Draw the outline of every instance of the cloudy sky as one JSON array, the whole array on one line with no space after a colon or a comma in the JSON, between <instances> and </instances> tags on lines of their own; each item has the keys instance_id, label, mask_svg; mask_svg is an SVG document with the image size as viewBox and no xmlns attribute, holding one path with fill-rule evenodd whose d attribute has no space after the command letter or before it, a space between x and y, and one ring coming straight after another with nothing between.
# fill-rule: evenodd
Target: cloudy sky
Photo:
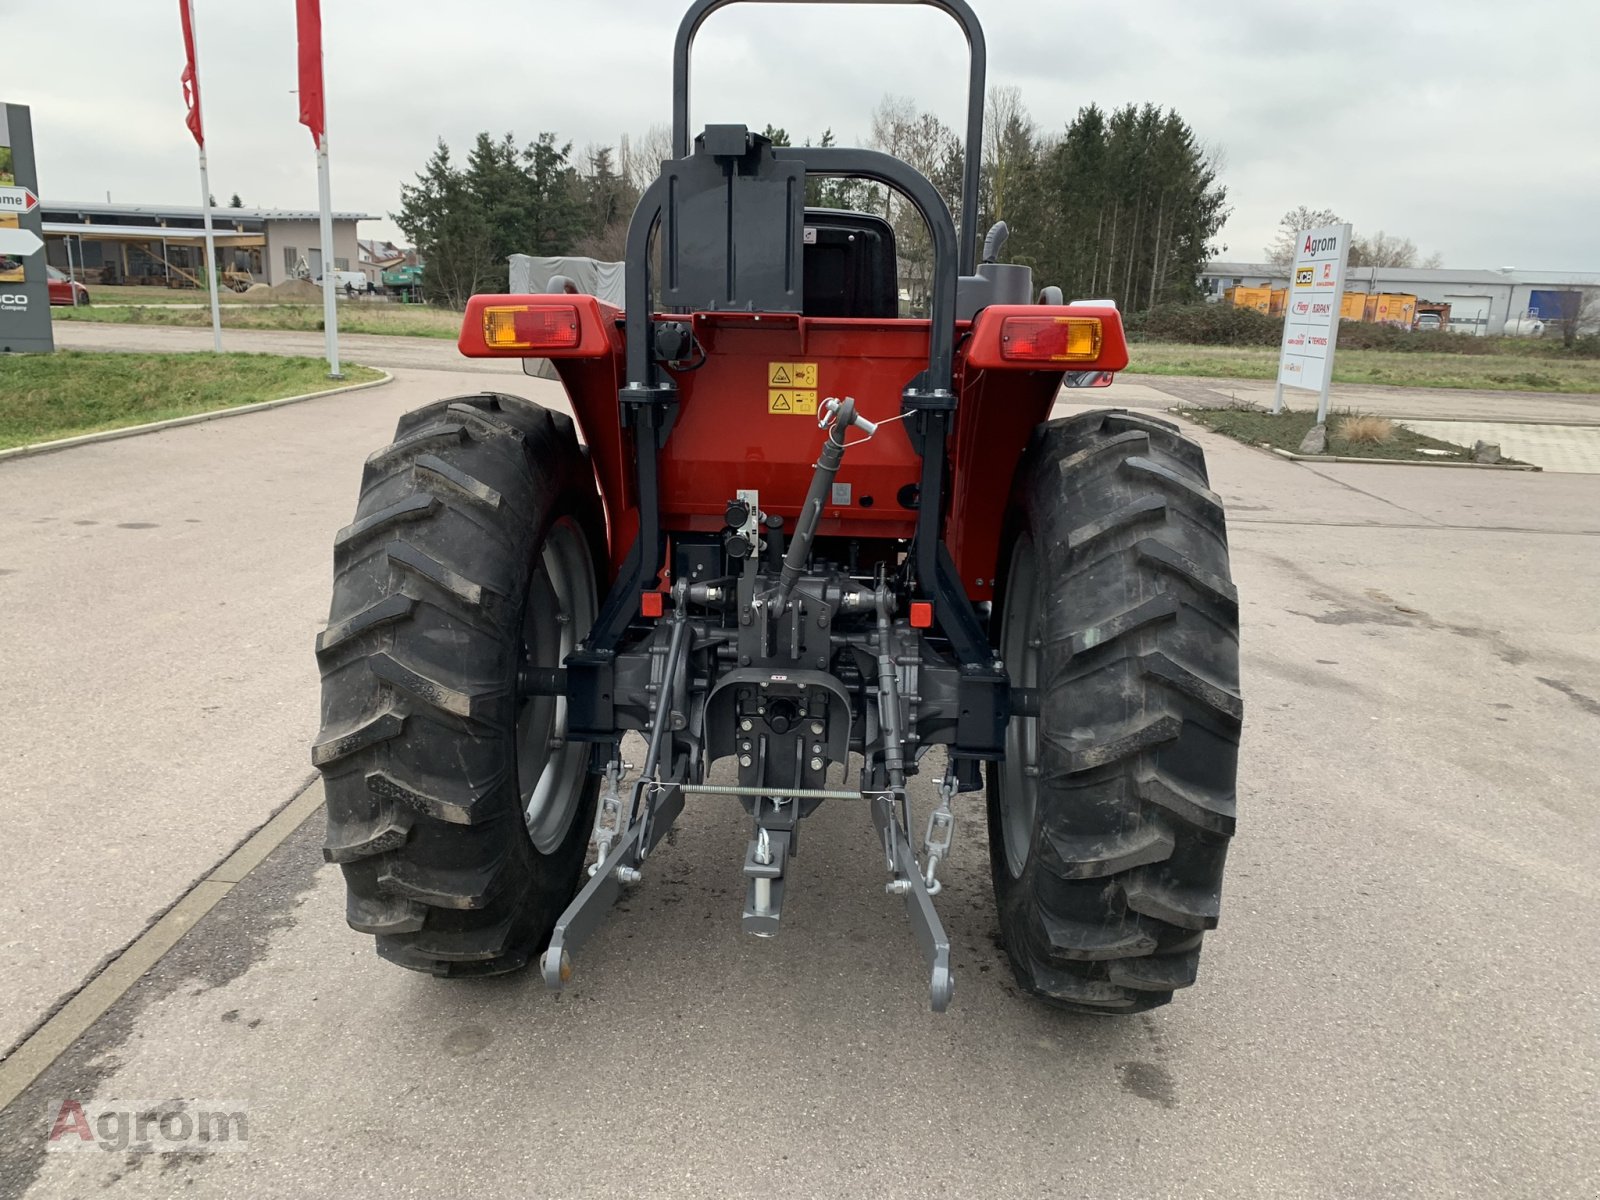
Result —
<instances>
[{"instance_id":1,"label":"cloudy sky","mask_svg":"<svg viewBox=\"0 0 1600 1200\"><path fill-rule=\"evenodd\" d=\"M1175 108L1220 155L1233 213L1222 235L1227 258L1258 258L1283 211L1299 204L1333 208L1359 229L1405 235L1452 266L1600 271L1600 4L1593 0L1216 0L1212 1L971 0L988 29L990 83L1017 85L1038 124L1059 130L1084 103L1150 102ZM480 128L530 137L547 129L583 148L669 120L671 50L681 0L509 0L470 6L435 0L323 0L335 206L385 217L368 231L399 237L386 217L438 138L463 146ZM196 203L195 153L182 122L178 0L0 0L0 100L32 105L42 191L55 199ZM956 125L963 107L965 46L954 22L932 8L747 5L714 15L700 38L694 120L780 125L799 135L832 128L844 143L865 139L871 109L886 91L907 96ZM315 207L315 159L309 135L296 122L293 0L195 0L214 194L268 207Z\"/></svg>"}]
</instances>

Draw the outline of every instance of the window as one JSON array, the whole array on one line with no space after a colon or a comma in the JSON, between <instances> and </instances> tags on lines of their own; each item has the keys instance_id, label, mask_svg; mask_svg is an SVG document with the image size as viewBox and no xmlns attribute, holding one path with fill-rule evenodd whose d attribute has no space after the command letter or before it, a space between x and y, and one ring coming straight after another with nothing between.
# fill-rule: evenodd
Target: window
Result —
<instances>
[{"instance_id":1,"label":"window","mask_svg":"<svg viewBox=\"0 0 1600 1200\"><path fill-rule=\"evenodd\" d=\"M350 270L349 261L347 258L336 257L334 261L335 270L343 272Z\"/></svg>"},{"instance_id":2,"label":"window","mask_svg":"<svg viewBox=\"0 0 1600 1200\"><path fill-rule=\"evenodd\" d=\"M285 246L283 249L285 272L292 275L295 269L298 259L298 252L296 248L291 246Z\"/></svg>"}]
</instances>

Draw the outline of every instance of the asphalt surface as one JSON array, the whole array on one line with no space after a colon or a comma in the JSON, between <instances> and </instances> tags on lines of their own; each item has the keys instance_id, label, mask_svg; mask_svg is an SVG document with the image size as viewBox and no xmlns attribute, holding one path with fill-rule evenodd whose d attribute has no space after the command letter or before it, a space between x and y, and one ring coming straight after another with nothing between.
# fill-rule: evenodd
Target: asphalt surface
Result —
<instances>
[{"instance_id":1,"label":"asphalt surface","mask_svg":"<svg viewBox=\"0 0 1600 1200\"><path fill-rule=\"evenodd\" d=\"M1245 735L1240 804L1220 930L1208 936L1199 985L1159 1012L1123 1021L1061 1016L1017 994L996 944L980 805L966 797L942 909L956 946L957 1000L945 1016L927 1013L923 972L898 900L887 899L865 812L833 802L805 825L780 938L761 942L738 932L744 821L722 802L694 802L639 887L579 957L572 988L555 1000L530 976L466 986L394 970L344 927L341 879L319 861L320 817L306 823L0 1117L0 1195L305 1196L337 1187L349 1197L513 1193L540 1196L1592 1196L1600 1191L1600 1037L1593 969L1600 951L1593 760L1600 747L1600 478L1284 462L1200 431L1229 513L1244 620ZM325 615L331 533L350 518L361 456L385 440L398 411L486 383L549 399L549 384L408 369L346 347L350 358L400 368L391 387L0 466L6 688L0 720L8 761L0 1009L14 1036L301 787L317 718L311 639ZM249 1115L242 1153L43 1152L47 1100L139 1109L220 1103ZM1131 386L1094 400L1161 403Z\"/></svg>"},{"instance_id":2,"label":"asphalt surface","mask_svg":"<svg viewBox=\"0 0 1600 1200\"><path fill-rule=\"evenodd\" d=\"M0 657L7 686L0 690L0 744L8 749L0 796L7 822L0 852L0 1052L6 1049L45 1012L313 776L308 748L318 725L312 640L328 613L332 534L351 518L364 454L390 440L398 415L441 396L510 387L560 405L561 389L500 363L493 374L396 371L395 383L342 397L0 464Z\"/></svg>"}]
</instances>

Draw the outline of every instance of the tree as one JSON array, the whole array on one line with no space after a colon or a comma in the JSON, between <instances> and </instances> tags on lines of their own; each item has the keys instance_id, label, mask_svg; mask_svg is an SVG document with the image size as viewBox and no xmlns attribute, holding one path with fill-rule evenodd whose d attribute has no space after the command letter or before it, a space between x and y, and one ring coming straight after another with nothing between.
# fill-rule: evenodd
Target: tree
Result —
<instances>
[{"instance_id":1,"label":"tree","mask_svg":"<svg viewBox=\"0 0 1600 1200\"><path fill-rule=\"evenodd\" d=\"M415 176L417 183L401 185L401 210L391 215L426 264L423 274L423 295L431 302L463 309L468 297L487 288L495 273L489 222L468 187L465 174L453 164L448 146L441 138L423 170Z\"/></svg>"},{"instance_id":2,"label":"tree","mask_svg":"<svg viewBox=\"0 0 1600 1200\"><path fill-rule=\"evenodd\" d=\"M1297 251L1297 234L1302 231L1343 223L1342 218L1331 209L1314 209L1301 205L1287 212L1280 221L1278 234L1267 250L1267 261L1277 265L1287 265L1293 262Z\"/></svg>"},{"instance_id":3,"label":"tree","mask_svg":"<svg viewBox=\"0 0 1600 1200\"><path fill-rule=\"evenodd\" d=\"M1194 297L1196 277L1213 251L1212 241L1227 215L1225 189L1217 182L1213 156L1176 112L1129 105L1110 114L1093 105L1081 109L1059 140L1045 145L1017 172L1005 216L1013 230L1012 258L1033 266L1038 283L1059 285L1070 295L1113 299L1127 311Z\"/></svg>"},{"instance_id":4,"label":"tree","mask_svg":"<svg viewBox=\"0 0 1600 1200\"><path fill-rule=\"evenodd\" d=\"M619 153L623 177L634 192L641 194L658 177L662 163L673 158L672 131L670 126L663 124L652 125L641 137L634 139L624 136Z\"/></svg>"},{"instance_id":5,"label":"tree","mask_svg":"<svg viewBox=\"0 0 1600 1200\"><path fill-rule=\"evenodd\" d=\"M902 160L938 185L959 225L959 179L960 141L934 114L917 111L909 99L885 95L873 113L870 146ZM926 225L914 207L895 192L874 190L874 206L890 221L895 233L901 287L908 293L909 313L926 315L932 279L932 241ZM956 164L956 189L949 188L952 154Z\"/></svg>"},{"instance_id":6,"label":"tree","mask_svg":"<svg viewBox=\"0 0 1600 1200\"><path fill-rule=\"evenodd\" d=\"M1020 89L1014 86L996 87L989 89L984 119L982 193L979 201L987 222L1010 219L1012 207L1021 199L1022 178L1035 156L1037 135L1033 121L1022 101Z\"/></svg>"},{"instance_id":7,"label":"tree","mask_svg":"<svg viewBox=\"0 0 1600 1200\"><path fill-rule=\"evenodd\" d=\"M615 166L611 147L589 147L585 154L588 169L579 181L586 231L573 248L575 253L605 261L618 261L625 257L628 225L640 194Z\"/></svg>"},{"instance_id":8,"label":"tree","mask_svg":"<svg viewBox=\"0 0 1600 1200\"><path fill-rule=\"evenodd\" d=\"M1437 268L1443 263L1439 255L1421 256L1417 246L1409 239L1391 235L1379 230L1370 235L1352 234L1348 264L1352 267L1381 268ZM1300 206L1283 215L1278 234L1268 250L1268 261L1284 267L1293 262L1297 250L1296 234L1305 230L1343 223L1342 219L1331 210Z\"/></svg>"},{"instance_id":9,"label":"tree","mask_svg":"<svg viewBox=\"0 0 1600 1200\"><path fill-rule=\"evenodd\" d=\"M244 207L244 203L238 192L231 195L228 204L228 208L239 209Z\"/></svg>"},{"instance_id":10,"label":"tree","mask_svg":"<svg viewBox=\"0 0 1600 1200\"><path fill-rule=\"evenodd\" d=\"M510 254L552 255L569 253L586 231L581 180L570 162L571 144L557 144L554 133L543 133L533 142L521 146L510 132L497 140L485 132L478 135L464 167L455 166L448 147L442 140L414 184L401 186L401 212L392 215L425 260L424 296L431 301L461 308L473 293L506 289Z\"/></svg>"},{"instance_id":11,"label":"tree","mask_svg":"<svg viewBox=\"0 0 1600 1200\"><path fill-rule=\"evenodd\" d=\"M1371 235L1354 235L1351 242L1349 262L1351 266L1407 268L1413 267L1436 268L1441 265L1442 259L1436 254L1423 258L1414 243L1409 239L1389 235L1380 230Z\"/></svg>"},{"instance_id":12,"label":"tree","mask_svg":"<svg viewBox=\"0 0 1600 1200\"><path fill-rule=\"evenodd\" d=\"M1563 345L1569 349L1574 347L1581 334L1595 332L1600 325L1600 288L1586 287L1564 292L1561 311L1551 322L1561 333Z\"/></svg>"}]
</instances>

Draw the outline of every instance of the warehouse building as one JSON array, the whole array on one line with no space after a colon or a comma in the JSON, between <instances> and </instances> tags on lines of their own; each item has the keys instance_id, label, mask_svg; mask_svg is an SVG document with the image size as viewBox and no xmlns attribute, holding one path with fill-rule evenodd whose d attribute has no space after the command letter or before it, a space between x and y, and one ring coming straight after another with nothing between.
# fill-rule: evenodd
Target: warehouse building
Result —
<instances>
[{"instance_id":1,"label":"warehouse building","mask_svg":"<svg viewBox=\"0 0 1600 1200\"><path fill-rule=\"evenodd\" d=\"M187 288L204 286L204 218L200 207L97 203L66 203L44 200L41 205L48 263L86 283ZM211 210L217 254L224 280L239 291L253 283L276 284L295 278L318 278L323 270L319 217L316 211L221 207ZM359 212L333 213L333 263L335 270L353 270L359 258L357 222L373 218Z\"/></svg>"},{"instance_id":2,"label":"warehouse building","mask_svg":"<svg viewBox=\"0 0 1600 1200\"><path fill-rule=\"evenodd\" d=\"M1475 270L1351 267L1346 276L1346 291L1358 293L1416 296L1422 302L1449 305L1449 327L1453 332L1486 335L1510 332L1531 332L1542 323L1557 321L1589 292L1600 288L1600 274L1510 269ZM1289 265L1216 261L1208 264L1199 281L1207 299L1221 300L1231 287L1288 287Z\"/></svg>"}]
</instances>

